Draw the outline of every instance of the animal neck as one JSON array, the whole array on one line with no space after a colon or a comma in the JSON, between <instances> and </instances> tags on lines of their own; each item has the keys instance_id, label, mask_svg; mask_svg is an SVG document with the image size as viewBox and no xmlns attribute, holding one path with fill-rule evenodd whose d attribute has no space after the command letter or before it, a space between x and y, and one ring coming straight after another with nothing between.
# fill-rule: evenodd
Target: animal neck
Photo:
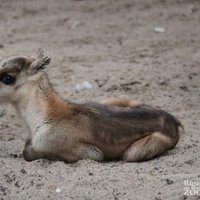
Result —
<instances>
[{"instance_id":1,"label":"animal neck","mask_svg":"<svg viewBox=\"0 0 200 200\"><path fill-rule=\"evenodd\" d=\"M53 120L58 120L61 115L63 112L63 110L70 106L68 104L58 96L52 87L50 82L46 74L42 73L34 79L30 81L30 84L28 84L22 88L19 94L19 98L16 102L15 100L14 106L21 119L30 135L31 135L35 134L40 126L45 123L48 124L48 121Z\"/></svg>"}]
</instances>

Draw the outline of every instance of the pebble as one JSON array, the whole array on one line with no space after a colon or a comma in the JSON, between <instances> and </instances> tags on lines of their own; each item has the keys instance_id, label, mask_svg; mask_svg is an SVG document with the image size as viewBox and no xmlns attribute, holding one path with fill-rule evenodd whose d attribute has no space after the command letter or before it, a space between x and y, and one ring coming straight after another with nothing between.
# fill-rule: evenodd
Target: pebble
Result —
<instances>
[{"instance_id":1,"label":"pebble","mask_svg":"<svg viewBox=\"0 0 200 200\"><path fill-rule=\"evenodd\" d=\"M166 32L166 29L163 27L154 27L154 32L158 33L162 33Z\"/></svg>"},{"instance_id":2,"label":"pebble","mask_svg":"<svg viewBox=\"0 0 200 200\"><path fill-rule=\"evenodd\" d=\"M173 180L167 179L166 178L166 183L169 185L173 184L175 182Z\"/></svg>"},{"instance_id":3,"label":"pebble","mask_svg":"<svg viewBox=\"0 0 200 200\"><path fill-rule=\"evenodd\" d=\"M86 81L83 82L78 84L76 84L75 89L78 93L79 92L82 90L87 89L92 89L92 84L90 82Z\"/></svg>"},{"instance_id":4,"label":"pebble","mask_svg":"<svg viewBox=\"0 0 200 200\"><path fill-rule=\"evenodd\" d=\"M188 8L188 12L190 13L194 13L198 11L198 7L194 5L190 5Z\"/></svg>"},{"instance_id":5,"label":"pebble","mask_svg":"<svg viewBox=\"0 0 200 200\"><path fill-rule=\"evenodd\" d=\"M56 191L56 193L60 193L61 192L60 188L57 188Z\"/></svg>"},{"instance_id":6,"label":"pebble","mask_svg":"<svg viewBox=\"0 0 200 200\"><path fill-rule=\"evenodd\" d=\"M21 169L20 171L22 174L26 174L27 173L25 169Z\"/></svg>"}]
</instances>

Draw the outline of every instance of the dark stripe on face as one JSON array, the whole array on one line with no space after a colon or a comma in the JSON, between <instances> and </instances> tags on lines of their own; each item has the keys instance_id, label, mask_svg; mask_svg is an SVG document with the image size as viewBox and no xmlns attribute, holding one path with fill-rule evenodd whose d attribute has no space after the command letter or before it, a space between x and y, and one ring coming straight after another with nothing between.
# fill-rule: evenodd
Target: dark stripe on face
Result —
<instances>
[{"instance_id":1,"label":"dark stripe on face","mask_svg":"<svg viewBox=\"0 0 200 200\"><path fill-rule=\"evenodd\" d=\"M19 68L15 66L10 67L0 68L0 77L6 74L16 74L20 72Z\"/></svg>"}]
</instances>

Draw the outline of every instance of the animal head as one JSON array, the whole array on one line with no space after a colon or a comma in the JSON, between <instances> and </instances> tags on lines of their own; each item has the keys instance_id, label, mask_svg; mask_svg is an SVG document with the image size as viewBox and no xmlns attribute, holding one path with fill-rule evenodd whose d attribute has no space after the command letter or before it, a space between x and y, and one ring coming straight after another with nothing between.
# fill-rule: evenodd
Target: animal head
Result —
<instances>
[{"instance_id":1,"label":"animal head","mask_svg":"<svg viewBox=\"0 0 200 200\"><path fill-rule=\"evenodd\" d=\"M22 86L26 85L31 79L31 78L39 72L46 68L46 67L50 62L50 57L46 56L44 56L44 51L43 49L39 49L31 56L16 56L10 57L3 59L0 63L0 102L10 102L15 95L16 91Z\"/></svg>"}]
</instances>

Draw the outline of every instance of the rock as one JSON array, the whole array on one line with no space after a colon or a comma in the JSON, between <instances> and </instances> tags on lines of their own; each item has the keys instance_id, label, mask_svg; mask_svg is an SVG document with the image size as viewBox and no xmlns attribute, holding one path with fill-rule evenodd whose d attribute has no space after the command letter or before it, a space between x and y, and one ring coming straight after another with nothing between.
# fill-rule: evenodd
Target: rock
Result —
<instances>
[{"instance_id":1,"label":"rock","mask_svg":"<svg viewBox=\"0 0 200 200\"><path fill-rule=\"evenodd\" d=\"M174 181L167 178L166 181L167 184L170 185L174 183Z\"/></svg>"},{"instance_id":2,"label":"rock","mask_svg":"<svg viewBox=\"0 0 200 200\"><path fill-rule=\"evenodd\" d=\"M166 29L163 27L154 27L154 32L158 33L162 33L166 32Z\"/></svg>"},{"instance_id":3,"label":"rock","mask_svg":"<svg viewBox=\"0 0 200 200\"><path fill-rule=\"evenodd\" d=\"M190 91L187 86L184 85L179 87L180 89L188 92L189 91Z\"/></svg>"},{"instance_id":4,"label":"rock","mask_svg":"<svg viewBox=\"0 0 200 200\"><path fill-rule=\"evenodd\" d=\"M21 169L20 171L22 174L26 174L27 173L25 169Z\"/></svg>"},{"instance_id":5,"label":"rock","mask_svg":"<svg viewBox=\"0 0 200 200\"><path fill-rule=\"evenodd\" d=\"M75 89L78 93L79 92L82 90L87 89L92 89L92 84L90 82L86 81L83 82L78 84L76 84Z\"/></svg>"},{"instance_id":6,"label":"rock","mask_svg":"<svg viewBox=\"0 0 200 200\"><path fill-rule=\"evenodd\" d=\"M56 193L60 193L61 191L60 187L59 189L58 187L56 190Z\"/></svg>"}]
</instances>

